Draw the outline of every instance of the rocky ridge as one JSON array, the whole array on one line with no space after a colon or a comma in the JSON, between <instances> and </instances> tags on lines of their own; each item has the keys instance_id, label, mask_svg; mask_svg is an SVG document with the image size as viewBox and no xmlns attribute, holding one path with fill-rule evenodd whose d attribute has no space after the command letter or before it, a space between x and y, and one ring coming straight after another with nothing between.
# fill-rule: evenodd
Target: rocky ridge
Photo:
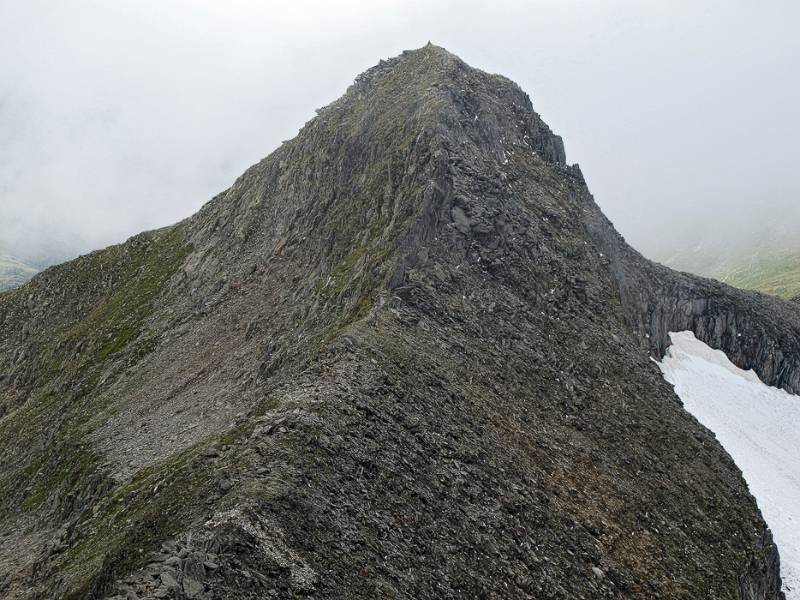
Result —
<instances>
[{"instance_id":1,"label":"rocky ridge","mask_svg":"<svg viewBox=\"0 0 800 600\"><path fill-rule=\"evenodd\" d=\"M771 383L796 392L800 310L794 305L668 270L648 262L627 246L593 201L578 167L567 165L563 144L532 109L530 98L511 81L473 69L439 47L428 46L382 63L360 76L343 97L322 110L297 136L253 167L191 219L50 269L0 298L0 598L28 598L500 597L507 598L781 598L778 553L740 473L713 437L686 412L649 358L664 351L667 330L686 327Z\"/></svg>"}]
</instances>

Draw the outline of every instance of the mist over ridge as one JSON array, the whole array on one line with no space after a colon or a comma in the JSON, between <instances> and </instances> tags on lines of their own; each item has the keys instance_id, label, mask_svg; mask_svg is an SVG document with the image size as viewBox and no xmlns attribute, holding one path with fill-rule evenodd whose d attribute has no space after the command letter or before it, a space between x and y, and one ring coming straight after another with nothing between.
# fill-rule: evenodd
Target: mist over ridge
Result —
<instances>
[{"instance_id":1,"label":"mist over ridge","mask_svg":"<svg viewBox=\"0 0 800 600\"><path fill-rule=\"evenodd\" d=\"M337 97L374 56L389 56L432 39L489 72L505 72L532 93L534 105L565 140L569 161L579 163L600 205L632 245L659 261L713 238L729 245L743 242L755 230L799 222L793 172L800 126L795 116L800 84L793 76L800 44L793 30L800 14L797 4L775 0L755 6L681 2L663 8L608 0L586 6L571 2L556 7L542 2L388 2L376 7L364 2L295 3L290 7L239 0L223 6L179 0L110 6L84 0L57 7L41 1L0 6L0 244L35 264L55 262L185 218L232 183L239 173L291 137L319 108Z\"/></svg>"}]
</instances>

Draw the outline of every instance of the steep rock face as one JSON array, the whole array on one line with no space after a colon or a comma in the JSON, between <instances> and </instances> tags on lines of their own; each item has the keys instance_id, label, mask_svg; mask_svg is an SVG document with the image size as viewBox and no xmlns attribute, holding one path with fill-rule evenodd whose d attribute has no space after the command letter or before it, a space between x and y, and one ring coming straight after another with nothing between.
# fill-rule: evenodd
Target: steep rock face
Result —
<instances>
[{"instance_id":1,"label":"steep rock face","mask_svg":"<svg viewBox=\"0 0 800 600\"><path fill-rule=\"evenodd\" d=\"M673 271L644 259L603 223L593 226L594 237L608 255L612 265L612 273L618 284L627 320L655 355L661 357L669 343L668 332L690 330L700 339L714 348L723 350L738 367L754 370L765 383L800 394L800 313L794 304L773 296L739 290L712 280Z\"/></svg>"},{"instance_id":2,"label":"steep rock face","mask_svg":"<svg viewBox=\"0 0 800 600\"><path fill-rule=\"evenodd\" d=\"M687 414L648 357L697 291L717 290L737 326L767 336L757 344L784 353L771 372L792 386L788 355L798 335L766 320L767 303L748 320L737 311L763 299L652 266L627 247L595 205L577 166L567 167L562 143L533 111L528 97L511 81L473 69L440 48L429 46L382 63L359 77L343 98L326 107L293 139L256 165L192 219L51 269L0 301L0 597L241 598L285 597L781 598L777 552L739 472L711 435ZM712 303L688 312L713 324ZM754 349L740 360L767 356ZM788 322L798 314L786 304Z\"/></svg>"}]
</instances>

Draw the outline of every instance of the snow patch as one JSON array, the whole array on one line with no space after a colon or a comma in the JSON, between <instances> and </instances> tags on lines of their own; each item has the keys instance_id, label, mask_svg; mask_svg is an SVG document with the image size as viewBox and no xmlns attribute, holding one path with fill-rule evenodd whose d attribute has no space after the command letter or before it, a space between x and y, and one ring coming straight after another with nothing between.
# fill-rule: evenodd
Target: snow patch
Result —
<instances>
[{"instance_id":1,"label":"snow patch","mask_svg":"<svg viewBox=\"0 0 800 600\"><path fill-rule=\"evenodd\" d=\"M672 343L659 366L666 380L671 383L688 411L713 432L740 469L772 532L780 554L782 576L787 600L800 600L800 398L763 383L753 371L745 371L733 365L722 351L713 350L688 332L669 333Z\"/></svg>"}]
</instances>

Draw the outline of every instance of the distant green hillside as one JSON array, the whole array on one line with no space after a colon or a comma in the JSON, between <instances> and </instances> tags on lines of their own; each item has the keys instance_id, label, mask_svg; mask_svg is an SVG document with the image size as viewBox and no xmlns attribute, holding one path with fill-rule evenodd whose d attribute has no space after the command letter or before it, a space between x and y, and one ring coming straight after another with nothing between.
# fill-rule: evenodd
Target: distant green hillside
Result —
<instances>
[{"instance_id":1,"label":"distant green hillside","mask_svg":"<svg viewBox=\"0 0 800 600\"><path fill-rule=\"evenodd\" d=\"M800 255L790 255L781 257L768 257L759 261L755 264L744 265L726 275L724 279L728 284L747 289L752 289L790 299L800 296Z\"/></svg>"},{"instance_id":2,"label":"distant green hillside","mask_svg":"<svg viewBox=\"0 0 800 600\"><path fill-rule=\"evenodd\" d=\"M0 252L0 291L15 287L25 282L38 272L37 269L10 255Z\"/></svg>"},{"instance_id":3,"label":"distant green hillside","mask_svg":"<svg viewBox=\"0 0 800 600\"><path fill-rule=\"evenodd\" d=\"M734 235L732 239L706 240L689 249L684 249L669 257L662 257L661 262L673 268L713 278L740 288L756 290L788 299L800 297L800 238L788 227L776 227L766 231L761 231L746 240Z\"/></svg>"}]
</instances>

